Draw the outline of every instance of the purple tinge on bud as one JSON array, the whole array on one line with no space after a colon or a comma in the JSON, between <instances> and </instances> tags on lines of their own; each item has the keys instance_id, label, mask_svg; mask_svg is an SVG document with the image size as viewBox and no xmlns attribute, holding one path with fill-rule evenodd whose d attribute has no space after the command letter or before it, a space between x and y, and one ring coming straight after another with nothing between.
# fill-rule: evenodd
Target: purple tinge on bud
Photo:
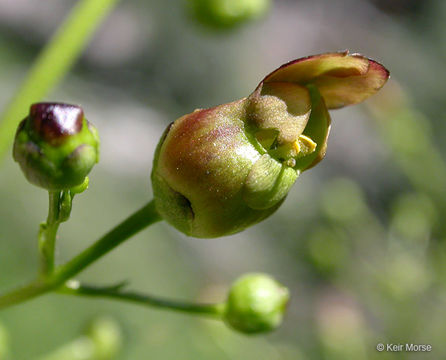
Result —
<instances>
[{"instance_id":1,"label":"purple tinge on bud","mask_svg":"<svg viewBox=\"0 0 446 360\"><path fill-rule=\"evenodd\" d=\"M72 105L61 103L38 103L32 105L30 109L30 114L31 126L36 133L46 141L52 145L61 144L68 136L76 134L81 131L84 116L82 108Z\"/></svg>"}]
</instances>

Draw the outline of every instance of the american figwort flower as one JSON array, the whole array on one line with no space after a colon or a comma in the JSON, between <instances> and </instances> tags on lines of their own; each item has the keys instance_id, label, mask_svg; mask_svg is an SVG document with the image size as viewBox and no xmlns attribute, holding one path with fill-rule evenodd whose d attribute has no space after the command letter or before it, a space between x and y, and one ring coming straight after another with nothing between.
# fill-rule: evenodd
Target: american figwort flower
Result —
<instances>
[{"instance_id":1,"label":"american figwort flower","mask_svg":"<svg viewBox=\"0 0 446 360\"><path fill-rule=\"evenodd\" d=\"M187 235L198 237L218 237L238 232L264 219L277 210L300 173L317 164L325 155L330 125L330 119L327 109L333 109L361 102L381 88L390 76L388 72L381 64L357 54L343 53L322 54L292 61L280 67L265 77L250 96L242 99L208 109L199 109L178 119L167 128L160 141L155 156L152 174L152 182L157 210L165 220Z\"/></svg>"},{"instance_id":2,"label":"american figwort flower","mask_svg":"<svg viewBox=\"0 0 446 360\"><path fill-rule=\"evenodd\" d=\"M270 331L278 327L281 323L289 298L289 293L288 289L266 274L247 274L235 281L230 290L225 307L223 318L226 323L232 328L238 331L251 334Z\"/></svg>"},{"instance_id":3,"label":"american figwort flower","mask_svg":"<svg viewBox=\"0 0 446 360\"><path fill-rule=\"evenodd\" d=\"M14 160L18 162L28 181L38 186L52 191L69 189L86 183L86 177L95 163L98 162L99 152L99 138L96 130L93 125L86 120L82 109L78 106L60 103L38 103L31 106L29 115L20 124L16 133L13 151Z\"/></svg>"},{"instance_id":4,"label":"american figwort flower","mask_svg":"<svg viewBox=\"0 0 446 360\"><path fill-rule=\"evenodd\" d=\"M216 237L235 233L268 217L280 206L299 174L317 164L325 155L330 125L328 110L360 102L379 90L388 79L389 73L383 66L362 56L345 53L329 53L295 60L282 66L266 76L248 97L208 109L198 109L169 125L159 142L155 155L152 176L154 199L133 214L65 264L55 267L55 244L59 225L69 217L74 196L89 187L87 175L98 159L99 140L95 129L84 118L82 109L76 106L56 103L40 103L32 106L29 116L20 124L16 135L13 154L29 181L49 190L49 208L47 221L40 226L39 245L41 271L38 279L0 297L0 309L25 301L51 291L82 296L100 296L215 317L223 320L232 328L245 333L258 333L272 330L280 325L289 297L288 290L269 276L261 274L247 274L232 284L226 303L203 305L172 301L123 289L123 284L108 286L89 286L70 279L137 232L163 218L185 234L200 237Z\"/></svg>"}]
</instances>

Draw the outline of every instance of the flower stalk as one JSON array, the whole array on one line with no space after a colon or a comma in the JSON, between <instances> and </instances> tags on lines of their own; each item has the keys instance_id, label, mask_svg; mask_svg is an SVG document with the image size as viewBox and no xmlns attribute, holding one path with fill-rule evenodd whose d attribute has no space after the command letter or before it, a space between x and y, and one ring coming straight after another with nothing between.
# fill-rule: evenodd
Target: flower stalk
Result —
<instances>
[{"instance_id":1,"label":"flower stalk","mask_svg":"<svg viewBox=\"0 0 446 360\"><path fill-rule=\"evenodd\" d=\"M61 222L59 217L60 211L60 207L61 191L49 191L49 208L47 221L40 225L38 240L39 251L41 260L41 267L40 272L42 276L44 276L52 273L54 269L55 254L55 246L58 228Z\"/></svg>"},{"instance_id":2,"label":"flower stalk","mask_svg":"<svg viewBox=\"0 0 446 360\"><path fill-rule=\"evenodd\" d=\"M43 276L28 284L9 293L0 296L0 310L26 301L56 289L62 286L67 281L132 236L143 229L161 220L161 218L154 208L153 200L126 219L109 232L102 237L89 247L76 256L70 261L65 264L58 267L49 275Z\"/></svg>"},{"instance_id":3,"label":"flower stalk","mask_svg":"<svg viewBox=\"0 0 446 360\"><path fill-rule=\"evenodd\" d=\"M82 284L75 280L73 280L68 282L62 287L58 289L58 293L70 295L105 298L135 303L144 306L153 307L166 310L171 310L185 313L202 315L214 318L222 318L225 306L224 303L218 304L200 304L176 301L132 291L125 291L119 287L101 287Z\"/></svg>"}]
</instances>

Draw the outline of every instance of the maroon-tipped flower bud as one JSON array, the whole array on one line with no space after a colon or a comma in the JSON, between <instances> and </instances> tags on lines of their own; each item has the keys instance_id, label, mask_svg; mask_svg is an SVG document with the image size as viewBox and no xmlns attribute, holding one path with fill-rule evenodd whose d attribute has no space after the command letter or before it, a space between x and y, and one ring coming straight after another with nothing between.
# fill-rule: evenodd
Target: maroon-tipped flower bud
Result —
<instances>
[{"instance_id":1,"label":"maroon-tipped flower bud","mask_svg":"<svg viewBox=\"0 0 446 360\"><path fill-rule=\"evenodd\" d=\"M93 166L98 161L99 139L96 129L85 119L83 111L79 106L60 103L38 103L31 106L29 116L20 123L16 134L13 152L13 157L20 165L26 177L31 183L49 190L59 190L68 189L82 184Z\"/></svg>"},{"instance_id":2,"label":"maroon-tipped flower bud","mask_svg":"<svg viewBox=\"0 0 446 360\"><path fill-rule=\"evenodd\" d=\"M317 164L325 155L330 125L330 118L327 109L336 108L361 102L381 88L389 77L388 71L381 65L360 55L343 52L318 55L292 61L280 67L265 77L250 96L239 100L208 109L197 110L178 119L168 127L160 141L156 152L152 174L152 181L157 209L166 220L185 234L197 237L217 237L235 233L266 218L278 208L300 173Z\"/></svg>"}]
</instances>

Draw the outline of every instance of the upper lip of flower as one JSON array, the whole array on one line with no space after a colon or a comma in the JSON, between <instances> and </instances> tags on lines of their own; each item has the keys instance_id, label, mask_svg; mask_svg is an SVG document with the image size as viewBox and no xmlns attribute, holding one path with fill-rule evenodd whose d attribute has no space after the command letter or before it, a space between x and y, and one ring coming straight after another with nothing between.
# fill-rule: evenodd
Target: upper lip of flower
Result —
<instances>
[{"instance_id":1,"label":"upper lip of flower","mask_svg":"<svg viewBox=\"0 0 446 360\"><path fill-rule=\"evenodd\" d=\"M302 85L313 84L317 87L323 98L328 109L334 109L358 103L364 100L375 93L385 84L389 77L389 71L382 65L375 61L357 53L351 54L347 51L342 52L326 53L301 58L291 61L281 66L269 74L259 83L258 88L266 83L275 82L294 82Z\"/></svg>"},{"instance_id":2,"label":"upper lip of flower","mask_svg":"<svg viewBox=\"0 0 446 360\"><path fill-rule=\"evenodd\" d=\"M326 109L334 109L361 102L379 90L386 82L389 77L389 71L378 63L359 54L350 54L346 51L315 55L291 61L281 66L266 76L259 84L250 96L255 104L265 100L260 99L271 94L281 100L285 111L286 121L281 118L285 115L277 116L270 110L263 116L266 120L260 115L253 116L257 126L263 132L259 132L261 139L265 138L265 130L271 136L273 129L278 132L275 142L267 138L267 144L280 144L279 151L269 152L276 157L282 157L286 153L285 159L289 157L288 164L293 167L297 158L316 152L311 157L315 159L312 163L304 162L305 166L299 169L305 170L313 166L323 158L330 125L330 118ZM319 133L316 139L312 138L305 130L311 118L313 123L322 121L326 129L323 134ZM318 145L305 148L307 152L301 154L299 143L299 139L303 134ZM299 104L297 113L291 106ZM313 111L318 111L318 116L311 116ZM295 88L289 88L288 84L294 84Z\"/></svg>"}]
</instances>

